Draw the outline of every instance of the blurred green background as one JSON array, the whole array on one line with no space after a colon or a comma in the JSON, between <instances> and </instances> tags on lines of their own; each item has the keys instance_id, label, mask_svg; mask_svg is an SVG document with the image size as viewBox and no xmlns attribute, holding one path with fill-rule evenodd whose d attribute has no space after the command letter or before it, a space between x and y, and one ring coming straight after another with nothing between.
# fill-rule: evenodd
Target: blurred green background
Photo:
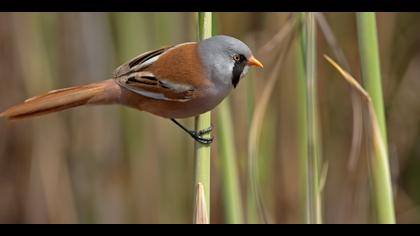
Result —
<instances>
[{"instance_id":1,"label":"blurred green background","mask_svg":"<svg viewBox=\"0 0 420 236\"><path fill-rule=\"evenodd\" d=\"M193 208L193 140L169 121L149 114L118 106L96 106L79 108L33 119L11 122L0 119L0 223L191 223ZM50 90L108 79L115 68L140 53L163 46L197 39L196 13L0 13L0 111L31 96ZM378 13L377 18L391 166L398 223L420 223L420 126L420 29L420 13ZM374 223L369 177L368 156L365 140L352 158L353 117L350 88L328 64L322 54L333 55L323 35L318 33L319 104L322 142L322 157L328 168L324 190L324 218L326 223ZM297 40L291 45L269 103L262 131L258 159L259 183L265 208L274 223L301 223L299 200L297 120ZM265 66L264 70L252 70L230 96L237 152L237 166L239 171L243 203L247 200L248 150L248 137L252 114L267 80L275 66L276 46L266 54L260 51L282 28L288 18L289 13L215 13L220 33L236 37L248 44L256 56ZM360 79L360 65L355 14L351 13L324 13L331 27L355 77ZM214 132L216 139L212 148L211 223L224 223L225 219L221 188L223 181L218 153L218 133ZM193 118L182 122L193 128ZM216 117L211 121L217 126Z\"/></svg>"}]
</instances>

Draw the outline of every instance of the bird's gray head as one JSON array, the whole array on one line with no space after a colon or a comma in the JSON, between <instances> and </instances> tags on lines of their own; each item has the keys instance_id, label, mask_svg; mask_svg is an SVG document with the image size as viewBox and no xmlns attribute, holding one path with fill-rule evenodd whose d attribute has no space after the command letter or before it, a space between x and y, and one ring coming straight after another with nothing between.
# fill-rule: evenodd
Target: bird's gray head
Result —
<instances>
[{"instance_id":1,"label":"bird's gray head","mask_svg":"<svg viewBox=\"0 0 420 236\"><path fill-rule=\"evenodd\" d=\"M248 46L239 40L229 36L219 35L204 40L199 43L199 53L201 56L202 61L208 72L210 79L227 84L231 84L235 88L239 81L245 76L248 71L248 67L251 65L262 67L261 63L253 57L252 53Z\"/></svg>"}]
</instances>

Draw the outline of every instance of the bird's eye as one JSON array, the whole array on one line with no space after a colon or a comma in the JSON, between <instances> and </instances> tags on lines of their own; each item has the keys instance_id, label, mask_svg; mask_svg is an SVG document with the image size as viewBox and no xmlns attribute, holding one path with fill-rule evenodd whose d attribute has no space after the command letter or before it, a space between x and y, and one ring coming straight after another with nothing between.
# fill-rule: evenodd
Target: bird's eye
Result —
<instances>
[{"instance_id":1,"label":"bird's eye","mask_svg":"<svg viewBox=\"0 0 420 236\"><path fill-rule=\"evenodd\" d=\"M240 59L240 55L236 54L233 56L233 60L239 62L241 58Z\"/></svg>"}]
</instances>

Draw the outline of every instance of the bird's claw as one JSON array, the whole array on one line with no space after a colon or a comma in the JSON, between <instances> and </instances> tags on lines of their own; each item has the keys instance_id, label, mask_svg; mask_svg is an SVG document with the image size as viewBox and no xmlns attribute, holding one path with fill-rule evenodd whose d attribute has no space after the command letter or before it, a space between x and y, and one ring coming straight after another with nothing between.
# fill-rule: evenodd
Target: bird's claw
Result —
<instances>
[{"instance_id":1,"label":"bird's claw","mask_svg":"<svg viewBox=\"0 0 420 236\"><path fill-rule=\"evenodd\" d=\"M211 126L205 129L196 131L191 131L191 136L198 142L202 144L204 144L208 145L212 143L214 138L213 137L207 138L202 137L202 136L211 132L213 128L212 124Z\"/></svg>"}]
</instances>

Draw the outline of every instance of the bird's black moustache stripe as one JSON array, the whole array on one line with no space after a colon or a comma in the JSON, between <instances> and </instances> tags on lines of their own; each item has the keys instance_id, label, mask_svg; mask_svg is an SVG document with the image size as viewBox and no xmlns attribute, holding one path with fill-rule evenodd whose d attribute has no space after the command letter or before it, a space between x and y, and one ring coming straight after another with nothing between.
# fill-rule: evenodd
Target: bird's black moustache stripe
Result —
<instances>
[{"instance_id":1,"label":"bird's black moustache stripe","mask_svg":"<svg viewBox=\"0 0 420 236\"><path fill-rule=\"evenodd\" d=\"M246 58L241 56L241 60L235 62L232 72L232 83L234 87L235 89L240 80L240 77L246 65Z\"/></svg>"}]
</instances>

